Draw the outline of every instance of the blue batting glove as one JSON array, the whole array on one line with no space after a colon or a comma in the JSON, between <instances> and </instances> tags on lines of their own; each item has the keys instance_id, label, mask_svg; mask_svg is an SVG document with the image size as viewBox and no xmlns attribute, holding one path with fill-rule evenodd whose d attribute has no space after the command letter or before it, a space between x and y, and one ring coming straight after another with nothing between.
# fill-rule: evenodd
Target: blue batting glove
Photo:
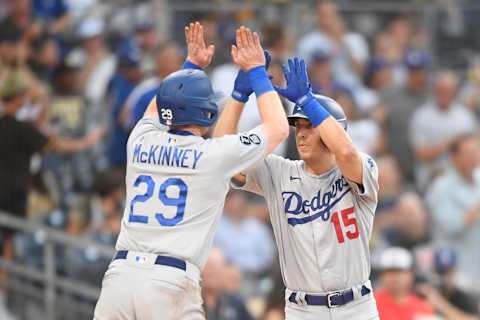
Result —
<instances>
[{"instance_id":1,"label":"blue batting glove","mask_svg":"<svg viewBox=\"0 0 480 320\"><path fill-rule=\"evenodd\" d=\"M245 103L248 101L249 97L253 92L253 90L250 84L248 73L242 70L239 70L236 77L234 84L234 88L231 97L240 102ZM264 49L265 58L266 62L264 67L268 70L272 57L270 52Z\"/></svg>"},{"instance_id":2,"label":"blue batting glove","mask_svg":"<svg viewBox=\"0 0 480 320\"><path fill-rule=\"evenodd\" d=\"M309 81L307 72L307 68L304 60L297 57L288 59L288 65L282 65L283 74L286 80L286 86L285 88L274 86L275 90L282 96L286 98L292 102L302 106L313 98L313 93Z\"/></svg>"}]
</instances>

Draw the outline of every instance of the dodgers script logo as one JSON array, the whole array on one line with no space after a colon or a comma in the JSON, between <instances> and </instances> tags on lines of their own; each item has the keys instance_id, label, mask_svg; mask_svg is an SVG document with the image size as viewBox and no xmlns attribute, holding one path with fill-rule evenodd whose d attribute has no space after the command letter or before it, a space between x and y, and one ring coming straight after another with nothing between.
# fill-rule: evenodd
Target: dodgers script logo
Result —
<instances>
[{"instance_id":1,"label":"dodgers script logo","mask_svg":"<svg viewBox=\"0 0 480 320\"><path fill-rule=\"evenodd\" d=\"M288 215L293 215L297 216L301 214L306 216L299 218L295 217L291 217L287 220L290 225L294 226L298 224L304 224L320 218L324 221L330 220L330 209L342 199L350 190L350 188L346 180L343 177L338 179L333 183L331 185L328 191L322 194L320 190L318 192L312 199L308 200L303 199L302 195L292 191L286 191L282 192L285 212Z\"/></svg>"}]
</instances>

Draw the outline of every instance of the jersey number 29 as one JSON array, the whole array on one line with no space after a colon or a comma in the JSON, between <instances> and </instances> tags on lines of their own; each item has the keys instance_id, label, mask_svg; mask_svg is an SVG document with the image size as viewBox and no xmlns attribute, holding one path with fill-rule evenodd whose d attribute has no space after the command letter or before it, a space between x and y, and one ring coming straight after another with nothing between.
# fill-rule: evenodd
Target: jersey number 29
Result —
<instances>
[{"instance_id":1,"label":"jersey number 29","mask_svg":"<svg viewBox=\"0 0 480 320\"><path fill-rule=\"evenodd\" d=\"M174 226L181 222L184 215L186 199L188 191L188 187L182 179L178 178L169 178L160 185L158 196L161 202L166 206L173 206L177 207L176 214L173 218L166 218L163 213L156 213L155 217L159 224L163 226ZM137 202L143 203L150 199L153 195L155 187L155 183L152 177L148 175L139 175L134 183L134 187L138 187L141 184L145 184L147 188L144 194L136 195L132 200L130 204L129 222L148 223L149 219L149 215L134 213L134 207ZM171 187L175 187L179 189L178 197L171 197L167 196L167 189Z\"/></svg>"}]
</instances>

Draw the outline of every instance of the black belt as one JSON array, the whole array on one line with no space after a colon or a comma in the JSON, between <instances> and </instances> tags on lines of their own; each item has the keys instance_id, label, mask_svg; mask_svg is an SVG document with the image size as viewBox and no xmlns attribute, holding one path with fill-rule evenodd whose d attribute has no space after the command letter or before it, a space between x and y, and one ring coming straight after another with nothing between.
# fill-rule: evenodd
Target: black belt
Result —
<instances>
[{"instance_id":1,"label":"black belt","mask_svg":"<svg viewBox=\"0 0 480 320\"><path fill-rule=\"evenodd\" d=\"M168 266L180 269L184 271L186 271L186 262L183 260L172 257L167 256L157 255L155 262L155 264L160 265ZM122 259L126 259L128 254L128 250L119 250L121 251L117 251L113 259L113 260Z\"/></svg>"},{"instance_id":2,"label":"black belt","mask_svg":"<svg viewBox=\"0 0 480 320\"><path fill-rule=\"evenodd\" d=\"M352 288L344 291L331 293L327 295L317 295L305 294L305 301L307 305L314 305L327 306L328 308L332 308L344 305L354 300L354 296ZM364 285L363 285L360 292L361 295L364 296L370 293L372 291ZM293 303L298 303L296 300L297 292L292 292L289 297L288 300Z\"/></svg>"}]
</instances>

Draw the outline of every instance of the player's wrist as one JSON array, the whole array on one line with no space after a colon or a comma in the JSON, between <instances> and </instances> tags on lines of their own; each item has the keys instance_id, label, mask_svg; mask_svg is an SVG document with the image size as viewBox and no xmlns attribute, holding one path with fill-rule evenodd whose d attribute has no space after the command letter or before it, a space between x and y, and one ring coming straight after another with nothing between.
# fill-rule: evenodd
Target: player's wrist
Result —
<instances>
[{"instance_id":1,"label":"player's wrist","mask_svg":"<svg viewBox=\"0 0 480 320\"><path fill-rule=\"evenodd\" d=\"M265 93L269 92L274 90L273 86L266 70L265 65L261 65L250 69L247 74L250 82L250 84L257 97L259 97Z\"/></svg>"},{"instance_id":2,"label":"player's wrist","mask_svg":"<svg viewBox=\"0 0 480 320\"><path fill-rule=\"evenodd\" d=\"M231 97L235 100L242 103L246 103L248 101L249 97L249 95L245 94L245 93L235 89L232 92Z\"/></svg>"},{"instance_id":3,"label":"player's wrist","mask_svg":"<svg viewBox=\"0 0 480 320\"><path fill-rule=\"evenodd\" d=\"M301 107L303 111L307 116L312 124L313 127L317 127L319 125L326 119L330 116L330 114L315 98L312 93L311 97L307 97L304 103Z\"/></svg>"},{"instance_id":4,"label":"player's wrist","mask_svg":"<svg viewBox=\"0 0 480 320\"><path fill-rule=\"evenodd\" d=\"M190 69L203 70L203 68L199 65L193 62L187 58L183 64L182 67L182 69Z\"/></svg>"}]
</instances>

